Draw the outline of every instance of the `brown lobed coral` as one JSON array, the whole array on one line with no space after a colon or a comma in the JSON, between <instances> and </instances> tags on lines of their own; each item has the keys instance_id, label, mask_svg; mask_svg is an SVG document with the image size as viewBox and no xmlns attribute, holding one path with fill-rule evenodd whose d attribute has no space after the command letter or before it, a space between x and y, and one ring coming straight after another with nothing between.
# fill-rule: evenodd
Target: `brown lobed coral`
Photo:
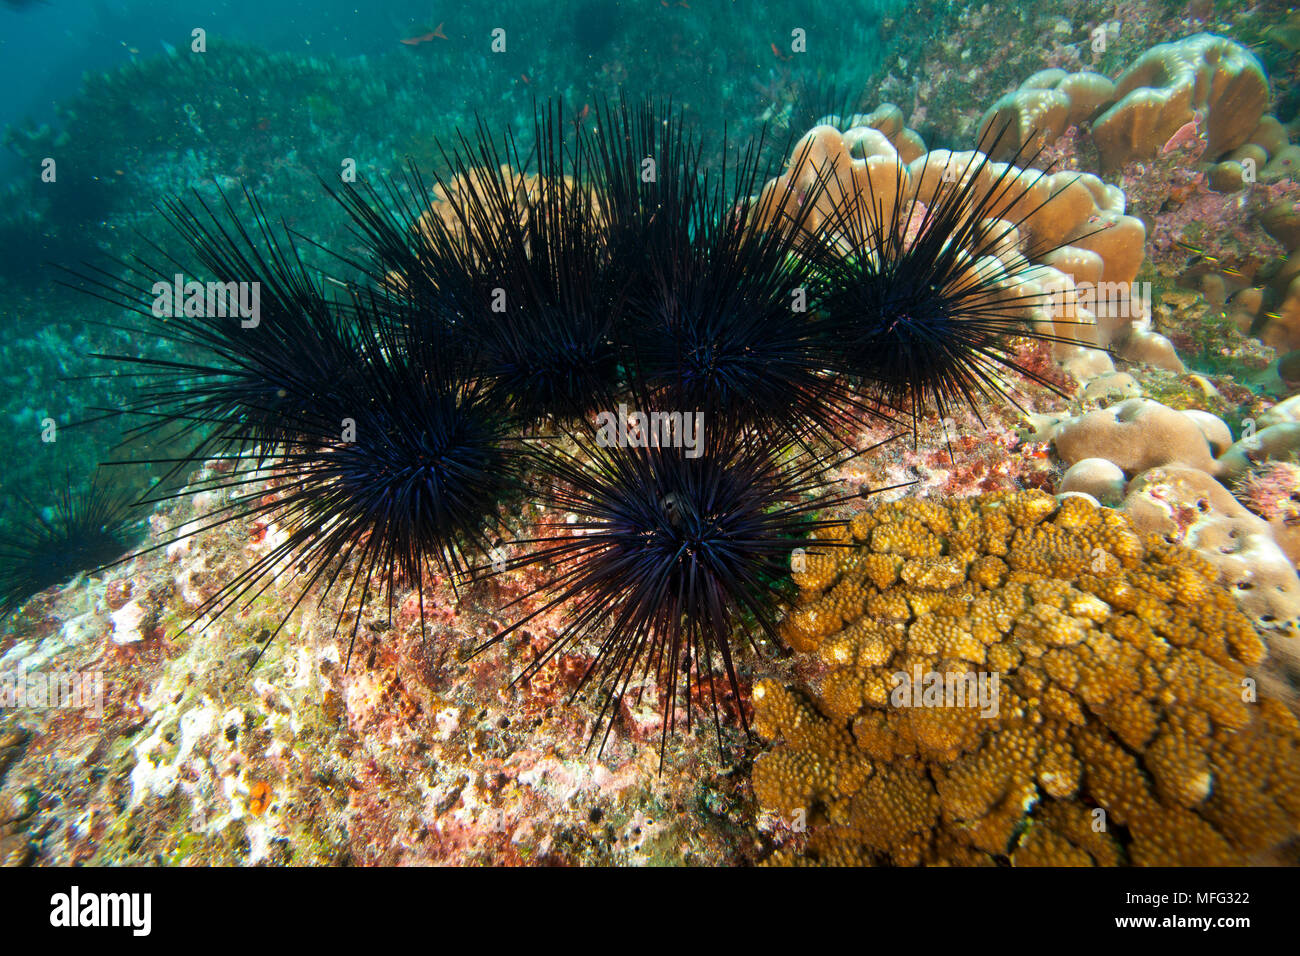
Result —
<instances>
[{"instance_id":1,"label":"brown lobed coral","mask_svg":"<svg viewBox=\"0 0 1300 956\"><path fill-rule=\"evenodd\" d=\"M1009 159L1023 144L1031 154L1061 137L1067 129L1091 122L1091 132L1103 170L1112 172L1135 160L1142 161L1185 146L1206 162L1210 185L1218 192L1234 192L1253 181L1272 182L1289 176L1300 156L1300 147L1289 144L1286 128L1266 111L1269 104L1268 82L1260 63L1247 47L1225 37L1202 33L1151 47L1115 81L1096 73L1046 69L1031 75L1015 90L1002 96L985 114L978 129L981 143L1006 126L1008 130L991 149L996 159Z\"/></svg>"},{"instance_id":2,"label":"brown lobed coral","mask_svg":"<svg viewBox=\"0 0 1300 956\"><path fill-rule=\"evenodd\" d=\"M1268 84L1260 63L1246 48L1228 38L1201 33L1173 43L1157 44L1141 56L1117 80L1114 93L1116 100L1093 124L1093 136L1106 168L1114 169L1133 159L1146 158L1172 138L1180 128L1199 117L1206 139L1204 157L1214 159L1249 142L1269 104Z\"/></svg>"},{"instance_id":3,"label":"brown lobed coral","mask_svg":"<svg viewBox=\"0 0 1300 956\"><path fill-rule=\"evenodd\" d=\"M1125 194L1091 174L1075 172L1046 173L988 161L977 151L958 152L942 149L912 155L902 147L911 144L887 105L861 121L881 116L880 128L816 125L795 144L784 174L767 182L760 199L760 223L798 220L808 233L826 232L837 208L888 209L896 202L930 204L942 182L970 182L971 205L983 215L991 214L1009 224L1007 239L998 256L1009 275L1015 276L1024 316L1060 339L1053 346L1053 357L1081 381L1114 369L1103 348L1112 347L1136 361L1152 361L1165 367L1182 368L1166 339L1144 328L1149 319L1143 304L1133 296L1133 282L1144 259L1145 230L1140 220L1125 214Z\"/></svg>"},{"instance_id":4,"label":"brown lobed coral","mask_svg":"<svg viewBox=\"0 0 1300 956\"><path fill-rule=\"evenodd\" d=\"M1003 96L987 111L979 127L978 142L991 143L989 152L999 160L1008 160L1021 149L1030 155L1059 138L1067 129L1091 119L1096 112L1114 98L1114 83L1107 77L1087 71L1072 73L1059 69L1047 69L1033 74L1014 91ZM1006 126L1006 131L994 144L990 141Z\"/></svg>"},{"instance_id":5,"label":"brown lobed coral","mask_svg":"<svg viewBox=\"0 0 1300 956\"><path fill-rule=\"evenodd\" d=\"M791 842L772 858L777 863L1095 865L1229 864L1265 859L1300 828L1300 725L1283 703L1254 695L1249 671L1265 657L1265 647L1203 558L1156 536L1142 537L1123 515L1074 496L1059 502L1037 491L938 502L911 498L864 511L822 537L850 545L808 555L796 580L802 595L782 626L791 645L824 668L810 699L771 680L755 686L755 728L776 746L756 760L752 786L761 806L807 839ZM903 676L941 675L949 696L908 693ZM981 700L973 689L980 674L997 691Z\"/></svg>"}]
</instances>

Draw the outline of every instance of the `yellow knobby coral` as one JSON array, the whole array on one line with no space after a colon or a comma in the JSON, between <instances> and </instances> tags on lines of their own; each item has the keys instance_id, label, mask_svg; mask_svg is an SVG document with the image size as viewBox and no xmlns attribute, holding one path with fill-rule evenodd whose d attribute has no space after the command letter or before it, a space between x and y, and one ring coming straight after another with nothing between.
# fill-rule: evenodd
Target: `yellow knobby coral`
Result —
<instances>
[{"instance_id":1,"label":"yellow knobby coral","mask_svg":"<svg viewBox=\"0 0 1300 956\"><path fill-rule=\"evenodd\" d=\"M1025 492L939 503L912 499L881 505L821 534L841 546L824 549L797 580L802 595L783 627L795 648L819 660L823 675L809 696L767 680L755 687L755 728L776 745L755 763L752 785L760 805L808 837L777 853L776 862L1063 865L1205 865L1249 862L1300 833L1300 726L1283 704L1253 696L1247 670L1265 657L1264 645L1203 557L1153 536L1143 540L1123 515L1080 499Z\"/></svg>"}]
</instances>

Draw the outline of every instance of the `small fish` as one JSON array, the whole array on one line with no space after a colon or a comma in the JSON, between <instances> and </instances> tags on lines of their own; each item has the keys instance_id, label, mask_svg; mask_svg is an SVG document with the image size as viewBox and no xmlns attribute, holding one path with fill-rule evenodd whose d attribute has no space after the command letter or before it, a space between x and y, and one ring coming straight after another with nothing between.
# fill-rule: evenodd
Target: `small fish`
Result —
<instances>
[{"instance_id":1,"label":"small fish","mask_svg":"<svg viewBox=\"0 0 1300 956\"><path fill-rule=\"evenodd\" d=\"M447 40L448 38L443 32L444 23L439 23L435 29L429 32L416 36L401 39L399 42L405 45L412 46L417 46L423 43L430 42L435 39L440 39Z\"/></svg>"},{"instance_id":2,"label":"small fish","mask_svg":"<svg viewBox=\"0 0 1300 956\"><path fill-rule=\"evenodd\" d=\"M1222 275L1238 278L1248 278L1238 268L1223 264L1220 258L1181 241L1175 243L1193 254L1185 261L1184 268L1188 269L1200 265L1205 265L1213 268Z\"/></svg>"},{"instance_id":3,"label":"small fish","mask_svg":"<svg viewBox=\"0 0 1300 956\"><path fill-rule=\"evenodd\" d=\"M1218 262L1218 258L1200 248L1181 241L1176 240L1175 244L1191 253L1192 253L1185 264L1185 268L1189 268L1203 263L1212 265Z\"/></svg>"},{"instance_id":4,"label":"small fish","mask_svg":"<svg viewBox=\"0 0 1300 956\"><path fill-rule=\"evenodd\" d=\"M1269 26L1263 33L1264 38L1292 52L1300 51L1300 26L1287 24Z\"/></svg>"},{"instance_id":5,"label":"small fish","mask_svg":"<svg viewBox=\"0 0 1300 956\"><path fill-rule=\"evenodd\" d=\"M525 85L531 85L531 81L529 77L525 73L521 73L520 78Z\"/></svg>"},{"instance_id":6,"label":"small fish","mask_svg":"<svg viewBox=\"0 0 1300 956\"><path fill-rule=\"evenodd\" d=\"M1196 111L1191 120L1176 130L1162 148L1161 153L1166 154L1178 148L1200 142L1200 127L1203 121L1203 116L1200 111Z\"/></svg>"},{"instance_id":7,"label":"small fish","mask_svg":"<svg viewBox=\"0 0 1300 956\"><path fill-rule=\"evenodd\" d=\"M788 55L783 55L780 50L774 42L769 45L774 55L774 56L783 61L788 61L793 58Z\"/></svg>"}]
</instances>

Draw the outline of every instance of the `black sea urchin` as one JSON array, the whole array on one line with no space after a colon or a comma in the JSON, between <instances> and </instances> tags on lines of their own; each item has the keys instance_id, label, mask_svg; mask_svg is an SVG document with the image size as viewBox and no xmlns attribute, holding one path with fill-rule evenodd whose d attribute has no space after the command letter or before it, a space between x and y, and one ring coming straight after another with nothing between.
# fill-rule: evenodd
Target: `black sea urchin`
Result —
<instances>
[{"instance_id":1,"label":"black sea urchin","mask_svg":"<svg viewBox=\"0 0 1300 956\"><path fill-rule=\"evenodd\" d=\"M260 286L266 305L255 323L196 309L195 314L160 316L137 302L151 272L142 262L122 281L102 273L94 288L96 295L131 306L148 321L141 334L155 332L186 357L102 356L132 368L144 386L126 410L147 420L139 429L169 427L196 434L193 452L147 462L181 475L199 455L218 464L183 491L156 489L147 504L204 491L214 492L221 504L170 538L186 537L233 522L262 522L278 531L264 553L201 604L196 618L215 617L291 578L298 592L280 627L319 582L322 597L342 586L344 612L357 611L352 633L355 639L361 609L378 589L387 589L390 603L399 577L419 588L426 571L442 571L455 583L473 564L464 557L485 547L484 529L520 475L514 421L489 394L473 353L450 341L447 327L417 325L380 294L357 289L343 302L319 294L291 241L274 239L259 206L253 205L261 244L235 222L186 215L186 207L173 207L172 223L188 234L204 265L223 282Z\"/></svg>"},{"instance_id":2,"label":"black sea urchin","mask_svg":"<svg viewBox=\"0 0 1300 956\"><path fill-rule=\"evenodd\" d=\"M1056 392L1055 385L1016 360L1011 339L1015 335L1054 343L1059 337L1031 326L1030 309L1047 301L1045 295L1022 291L1021 285L1036 270L1028 258L1039 258L1053 250L1039 247L1010 257L1006 249L1020 226L1052 199L1031 205L1019 200L1026 191L1021 176L1042 177L1044 172L1021 172L1013 163L992 163L978 150L965 159L954 153L942 167L931 167L928 155L912 178L934 185L928 203L914 202L901 165L892 188L878 193L869 176L865 195L840 170L823 170L821 186L836 202L809 254L818 262L817 298L837 343L836 368L895 405L910 407L914 419L931 408L944 417L954 404L965 404L978 414L977 401L992 398L1014 399L1003 380L1003 373L1014 373Z\"/></svg>"},{"instance_id":3,"label":"black sea urchin","mask_svg":"<svg viewBox=\"0 0 1300 956\"><path fill-rule=\"evenodd\" d=\"M200 605L197 616L219 617L240 602L250 602L287 577L298 593L280 626L318 583L323 584L321 598L340 587L344 590L339 620L354 610L353 642L361 621L360 611L377 591L387 592L390 616L396 583L403 580L420 590L428 573L442 571L453 586L472 569L466 555L488 550L486 530L500 502L518 487L521 453L506 418L454 352L427 336L412 337L365 303L359 303L352 317L358 331L351 375L313 408L300 410L286 426L296 436L271 458L262 451L216 457L234 470L220 469L190 485L183 494L215 490L230 501L196 520L182 535L190 536L233 521L266 523L280 531L271 547ZM419 599L422 632L425 606L422 590Z\"/></svg>"},{"instance_id":4,"label":"black sea urchin","mask_svg":"<svg viewBox=\"0 0 1300 956\"><path fill-rule=\"evenodd\" d=\"M215 209L196 194L194 203L170 202L163 208L169 224L192 254L189 260L155 245L153 254L117 263L118 271L95 268L72 274L84 291L137 314L144 320L134 331L151 347L134 354L96 355L113 363L115 375L135 379L135 395L125 411L146 420L126 435L130 439L164 429L176 435L194 435L193 461L213 452L269 449L293 437L294 424L351 374L356 338L342 306L328 298L287 235L277 234L255 196L244 194L253 225L246 228L226 195Z\"/></svg>"},{"instance_id":5,"label":"black sea urchin","mask_svg":"<svg viewBox=\"0 0 1300 956\"><path fill-rule=\"evenodd\" d=\"M627 294L633 298L643 295L654 272L653 261L674 253L682 238L691 236L708 210L703 206L703 139L686 127L685 115L668 101L660 104L650 97L632 101L622 94L618 100L601 100L595 111L595 130L583 131L582 143L591 156L591 164L598 177L599 200L597 207L611 262L624 274Z\"/></svg>"},{"instance_id":6,"label":"black sea urchin","mask_svg":"<svg viewBox=\"0 0 1300 956\"><path fill-rule=\"evenodd\" d=\"M85 571L93 571L118 559L132 548L139 515L132 510L130 497L114 489L97 473L85 488L74 488L70 479L50 508L41 508L28 498L19 499L18 507L5 509L6 519L0 530L0 619L10 615L29 597Z\"/></svg>"},{"instance_id":7,"label":"black sea urchin","mask_svg":"<svg viewBox=\"0 0 1300 956\"><path fill-rule=\"evenodd\" d=\"M813 531L831 522L818 514L853 495L827 494L828 472L855 455L851 452L825 459L805 450L783 457L736 421L703 421L695 447L653 440L664 432L647 416L622 431L576 437L577 452L551 445L537 452L541 466L556 480L545 501L555 513L573 516L545 526L537 537L519 542L528 552L507 562L508 566L553 568L547 581L526 597L541 604L490 641L497 644L541 614L560 606L568 612L560 635L519 676L526 681L556 655L591 643L593 657L578 688L596 684L603 699L591 740L603 730L602 748L621 704L630 692L639 700L651 677L658 689L662 719L661 750L680 713L690 725L693 704L705 705L719 726L719 666L734 700L739 698L734 642L780 644L776 626L783 579Z\"/></svg>"},{"instance_id":8,"label":"black sea urchin","mask_svg":"<svg viewBox=\"0 0 1300 956\"><path fill-rule=\"evenodd\" d=\"M828 374L833 346L826 325L812 307L810 263L796 254L801 242L798 231L810 207L795 212L792 229L763 228L775 208L796 205L776 191L750 201L765 176L760 167L762 140L731 158L723 145L724 165L713 177L702 169L700 139L687 131L680 113L647 101L634 105L602 108L594 145L603 172L598 205L617 271L626 278L625 363L650 391L658 408L734 417L790 440L812 432L837 443L853 431L850 414L855 404L842 382Z\"/></svg>"},{"instance_id":9,"label":"black sea urchin","mask_svg":"<svg viewBox=\"0 0 1300 956\"><path fill-rule=\"evenodd\" d=\"M571 419L584 416L617 376L616 327L620 318L620 278L610 266L605 237L600 231L584 150L574 141L559 109L548 107L537 114L531 152L526 155L512 136L500 150L481 124L473 142L463 137L457 150L446 157L452 174L437 177L439 200L415 226L421 237L408 268L414 277L407 293L397 277L398 294L413 302L417 324L422 324L421 289L437 289L458 342L478 356L494 399L534 424L548 417Z\"/></svg>"}]
</instances>

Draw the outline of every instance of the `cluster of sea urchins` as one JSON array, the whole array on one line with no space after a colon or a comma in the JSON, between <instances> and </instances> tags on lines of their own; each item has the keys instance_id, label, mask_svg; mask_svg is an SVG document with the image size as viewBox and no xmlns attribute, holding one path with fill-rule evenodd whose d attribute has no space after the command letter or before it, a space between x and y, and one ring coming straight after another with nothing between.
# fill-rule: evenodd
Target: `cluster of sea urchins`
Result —
<instances>
[{"instance_id":1,"label":"cluster of sea urchins","mask_svg":"<svg viewBox=\"0 0 1300 956\"><path fill-rule=\"evenodd\" d=\"M516 622L490 645L541 613L562 607L567 622L547 653L521 670L525 680L559 652L580 644L593 659L581 683L600 690L602 742L626 695L657 687L665 734L698 705L718 717L721 695L739 696L736 655L739 644L780 646L776 623L790 559L840 500L830 473L856 454L863 419L916 414L998 391L991 366L1016 369L1004 340L1012 334L1046 337L1023 324L1013 274L970 271L1005 239L1000 189L977 190L982 156L938 192L916 223L909 202L847 194L836 169L822 170L818 190L840 191L827 229L809 231L790 196L775 196L781 216L754 199L766 178L761 142L738 152L722 144L723 168L705 169L702 143L670 106L623 101L598 108L590 126L567 121L554 106L539 109L526 151L512 135L499 144L483 126L451 143L431 185L415 170L381 185L332 188L366 253L339 257L341 278L320 279L250 196L248 229L231 204L171 203L169 217L191 254L161 250L91 276L96 293L139 314L141 333L170 342L174 357L108 356L137 377L136 428L189 442L163 462L174 476L208 462L186 488L158 492L152 500L207 489L220 504L180 534L195 534L226 522L260 519L280 529L271 550L210 596L196 619L209 622L288 580L293 605L337 591L355 642L365 603L382 592L391 608L399 583L419 590L433 572L459 583L520 568L540 569L545 582L518 601ZM155 314L149 289L175 272L261 286L260 318ZM536 499L551 520L497 537L508 503Z\"/></svg>"}]
</instances>

